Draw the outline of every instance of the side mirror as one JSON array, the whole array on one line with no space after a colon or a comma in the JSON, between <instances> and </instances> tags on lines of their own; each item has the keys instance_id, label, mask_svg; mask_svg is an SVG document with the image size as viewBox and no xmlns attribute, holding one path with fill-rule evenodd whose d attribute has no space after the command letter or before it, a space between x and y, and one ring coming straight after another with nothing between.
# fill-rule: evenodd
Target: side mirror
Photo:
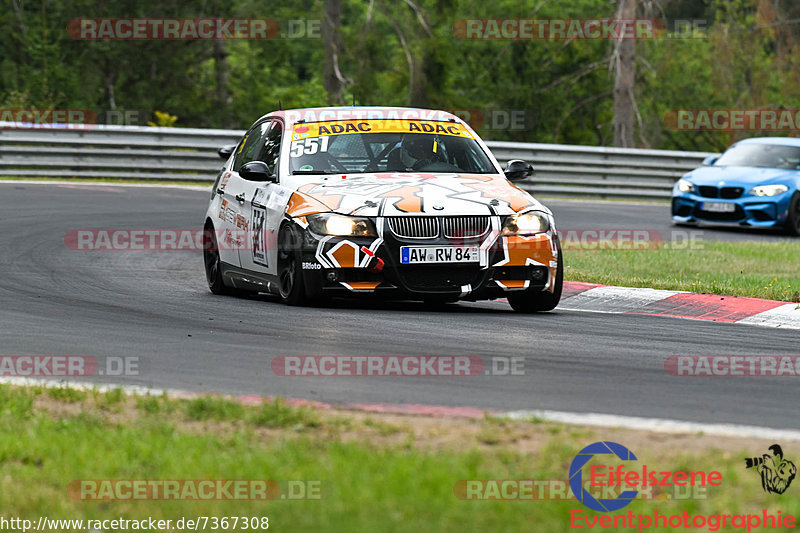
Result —
<instances>
[{"instance_id":1,"label":"side mirror","mask_svg":"<svg viewBox=\"0 0 800 533\"><path fill-rule=\"evenodd\" d=\"M277 181L276 177L269 168L268 164L262 161L253 161L246 163L239 169L239 176L248 181L254 181L258 182L269 181L273 182Z\"/></svg>"},{"instance_id":2,"label":"side mirror","mask_svg":"<svg viewBox=\"0 0 800 533\"><path fill-rule=\"evenodd\" d=\"M532 165L522 160L510 160L507 164L504 174L509 181L521 181L534 174L534 169Z\"/></svg>"},{"instance_id":3,"label":"side mirror","mask_svg":"<svg viewBox=\"0 0 800 533\"><path fill-rule=\"evenodd\" d=\"M708 156L702 161L702 165L707 166L713 166L715 162L719 159L719 156Z\"/></svg>"},{"instance_id":4,"label":"side mirror","mask_svg":"<svg viewBox=\"0 0 800 533\"><path fill-rule=\"evenodd\" d=\"M219 148L217 152L220 158L227 160L233 152L236 146L235 144L233 145L226 145Z\"/></svg>"}]
</instances>

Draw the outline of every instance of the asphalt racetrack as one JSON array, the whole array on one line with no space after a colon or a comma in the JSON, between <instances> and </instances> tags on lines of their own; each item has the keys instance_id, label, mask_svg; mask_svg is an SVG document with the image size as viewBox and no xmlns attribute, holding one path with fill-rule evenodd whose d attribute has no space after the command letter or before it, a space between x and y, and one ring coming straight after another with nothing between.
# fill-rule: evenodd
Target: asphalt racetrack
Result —
<instances>
[{"instance_id":1,"label":"asphalt racetrack","mask_svg":"<svg viewBox=\"0 0 800 533\"><path fill-rule=\"evenodd\" d=\"M417 303L374 303L343 299L323 308L291 308L267 297L250 299L214 296L207 290L200 251L79 251L67 249L63 236L70 229L201 229L208 193L174 188L109 186L89 184L56 185L0 183L1 229L0 323L3 355L75 354L139 358L139 376L96 376L98 382L198 391L293 397L329 402L410 403L506 410L535 409L603 413L701 422L742 424L800 430L795 410L800 400L796 378L680 378L667 375L663 361L671 355L799 355L799 331L661 317L591 313L561 310L532 316L516 315L504 302L460 303L434 312ZM487 361L493 356L525 357L524 376L304 378L275 376L269 362L278 355L405 355L476 355ZM666 205L631 205L620 203L549 201L561 228L657 229L667 236L672 230ZM784 239L768 231L746 232L701 228L704 240Z\"/></svg>"}]
</instances>

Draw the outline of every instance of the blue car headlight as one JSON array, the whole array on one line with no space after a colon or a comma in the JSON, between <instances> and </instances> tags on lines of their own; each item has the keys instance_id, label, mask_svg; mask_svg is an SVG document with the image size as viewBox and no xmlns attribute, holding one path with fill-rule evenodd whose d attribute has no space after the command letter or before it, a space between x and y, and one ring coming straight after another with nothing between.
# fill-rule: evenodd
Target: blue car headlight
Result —
<instances>
[{"instance_id":1,"label":"blue car headlight","mask_svg":"<svg viewBox=\"0 0 800 533\"><path fill-rule=\"evenodd\" d=\"M768 196L775 196L783 193L787 191L788 187L782 184L775 184L773 185L760 185L753 188L749 192L750 195L759 196L759 197Z\"/></svg>"},{"instance_id":2,"label":"blue car headlight","mask_svg":"<svg viewBox=\"0 0 800 533\"><path fill-rule=\"evenodd\" d=\"M691 182L685 179L680 179L677 183L677 187L680 192L695 192L695 185Z\"/></svg>"}]
</instances>

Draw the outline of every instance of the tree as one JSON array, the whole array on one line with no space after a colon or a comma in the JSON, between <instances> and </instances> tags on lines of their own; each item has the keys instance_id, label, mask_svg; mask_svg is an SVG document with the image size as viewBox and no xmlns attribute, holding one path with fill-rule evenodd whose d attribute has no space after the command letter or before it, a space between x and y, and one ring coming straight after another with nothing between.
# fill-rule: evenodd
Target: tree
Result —
<instances>
[{"instance_id":1,"label":"tree","mask_svg":"<svg viewBox=\"0 0 800 533\"><path fill-rule=\"evenodd\" d=\"M343 101L343 91L347 81L340 71L339 61L342 51L342 45L340 33L341 0L325 0L325 18L323 24L323 32L325 52L323 70L323 85L328 96L328 105L341 105Z\"/></svg>"},{"instance_id":2,"label":"tree","mask_svg":"<svg viewBox=\"0 0 800 533\"><path fill-rule=\"evenodd\" d=\"M610 64L614 74L613 105L614 112L613 119L613 146L618 147L634 147L633 139L635 106L634 86L635 64L635 40L622 38L622 31L619 36L616 40ZM635 19L637 9L637 0L619 0L616 21L627 21Z\"/></svg>"}]
</instances>

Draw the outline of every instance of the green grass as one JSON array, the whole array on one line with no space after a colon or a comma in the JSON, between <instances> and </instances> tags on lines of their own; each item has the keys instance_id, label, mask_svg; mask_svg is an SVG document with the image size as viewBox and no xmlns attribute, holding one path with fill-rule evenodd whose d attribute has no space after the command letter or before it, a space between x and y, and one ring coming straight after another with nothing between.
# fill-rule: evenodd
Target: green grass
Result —
<instances>
[{"instance_id":1,"label":"green grass","mask_svg":"<svg viewBox=\"0 0 800 533\"><path fill-rule=\"evenodd\" d=\"M679 250L663 248L654 250L564 250L566 280L634 287L645 287L737 296L745 296L793 302L800 302L800 239L783 242L697 242L697 249Z\"/></svg>"},{"instance_id":2,"label":"green grass","mask_svg":"<svg viewBox=\"0 0 800 533\"><path fill-rule=\"evenodd\" d=\"M479 425L476 435L455 437L451 445L427 449L417 446L412 433L401 433L396 443L374 444L390 433L379 415L371 415L364 424L340 424L335 415L291 407L282 403L234 408L231 401L213 396L200 400L175 400L158 396L111 398L88 395L77 405L72 396L0 385L0 420L6 436L0 440L0 506L5 516L87 519L172 519L201 516L269 516L272 531L381 532L455 531L568 531L570 509L589 511L574 501L464 501L454 496L453 487L461 479L565 479L571 460L584 445L599 439L598 430L540 422L464 421L464 426ZM796 514L800 513L799 487L792 486L783 497L763 493L757 476L744 471L741 458L765 451L753 448L732 453L704 447L693 455L674 450L659 450L660 440L651 439L636 448L637 456L662 469L721 470L725 484L703 500L631 503L623 512L646 513L658 508L660 512L753 512L763 508ZM138 500L87 502L69 496L67 485L79 479L271 479L284 486L287 480L320 481L322 499L258 501L144 501ZM536 451L521 452L516 439L523 434L538 434L547 441ZM111 412L103 407L110 402L126 407L120 412ZM344 436L355 428L365 433L356 438ZM786 454L799 452L785 443ZM297 424L314 423L297 432ZM483 439L491 440L491 446L481 445ZM672 459L658 459L666 452Z\"/></svg>"},{"instance_id":3,"label":"green grass","mask_svg":"<svg viewBox=\"0 0 800 533\"><path fill-rule=\"evenodd\" d=\"M87 393L84 391L67 387L54 387L46 390L48 396L56 400L67 403L73 403L82 401L87 398Z\"/></svg>"},{"instance_id":4,"label":"green grass","mask_svg":"<svg viewBox=\"0 0 800 533\"><path fill-rule=\"evenodd\" d=\"M286 406L282 399L277 398L272 402L265 403L255 410L251 412L248 420L253 424L260 427L275 428L280 428L293 427L297 428L318 426L320 422L315 412L305 407L296 408Z\"/></svg>"}]
</instances>

